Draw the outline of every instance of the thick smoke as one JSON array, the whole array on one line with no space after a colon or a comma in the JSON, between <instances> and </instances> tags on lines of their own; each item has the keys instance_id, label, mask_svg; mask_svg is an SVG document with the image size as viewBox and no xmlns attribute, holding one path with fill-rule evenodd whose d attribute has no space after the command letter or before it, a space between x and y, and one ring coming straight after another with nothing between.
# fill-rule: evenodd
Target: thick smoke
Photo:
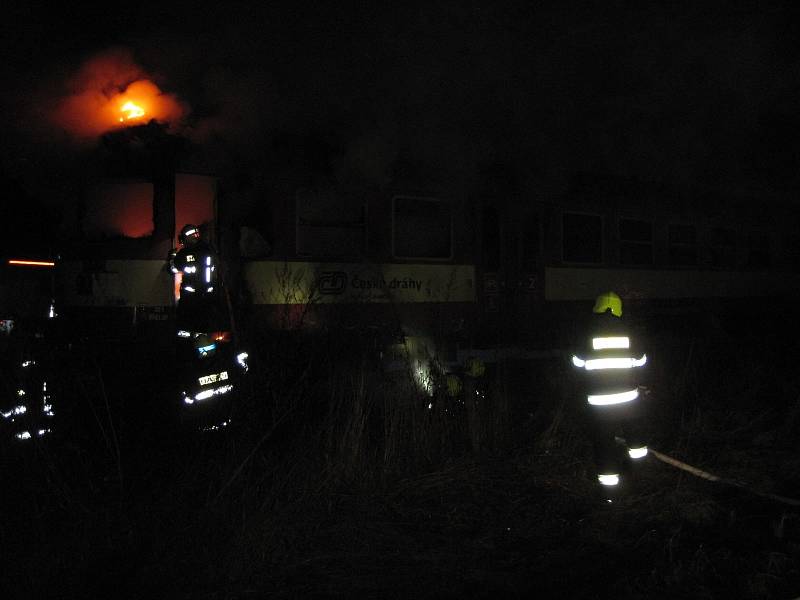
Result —
<instances>
[{"instance_id":1,"label":"thick smoke","mask_svg":"<svg viewBox=\"0 0 800 600\"><path fill-rule=\"evenodd\" d=\"M68 79L66 95L58 100L56 108L50 116L54 124L78 140L92 140L103 134L125 126L146 123L153 119L177 131L189 111L188 105L175 94L163 92L149 74L134 61L130 51L123 49L113 49L102 53L88 60ZM137 116L137 112L125 106L140 108L145 114Z\"/></svg>"}]
</instances>

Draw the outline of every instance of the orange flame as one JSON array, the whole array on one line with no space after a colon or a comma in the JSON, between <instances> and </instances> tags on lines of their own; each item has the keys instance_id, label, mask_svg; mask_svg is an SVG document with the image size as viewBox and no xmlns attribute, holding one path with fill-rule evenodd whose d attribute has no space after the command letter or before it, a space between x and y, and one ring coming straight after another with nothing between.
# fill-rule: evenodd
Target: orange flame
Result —
<instances>
[{"instance_id":1,"label":"orange flame","mask_svg":"<svg viewBox=\"0 0 800 600\"><path fill-rule=\"evenodd\" d=\"M120 111L127 114L126 116L118 118L120 122L128 121L139 118L145 115L145 110L140 106L131 101L127 101L120 107Z\"/></svg>"},{"instance_id":2,"label":"orange flame","mask_svg":"<svg viewBox=\"0 0 800 600\"><path fill-rule=\"evenodd\" d=\"M163 92L133 60L128 51L115 50L101 54L84 64L71 80L72 91L60 100L51 116L52 121L60 127L78 138L90 139L117 128L135 125L151 120L177 127L189 110L188 106L174 94Z\"/></svg>"}]
</instances>

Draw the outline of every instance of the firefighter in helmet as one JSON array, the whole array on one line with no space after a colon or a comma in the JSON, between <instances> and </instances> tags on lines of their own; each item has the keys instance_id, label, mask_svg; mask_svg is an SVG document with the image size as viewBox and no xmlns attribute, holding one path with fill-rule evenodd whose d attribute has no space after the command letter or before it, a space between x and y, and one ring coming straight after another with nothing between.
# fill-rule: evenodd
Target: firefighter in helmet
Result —
<instances>
[{"instance_id":1,"label":"firefighter in helmet","mask_svg":"<svg viewBox=\"0 0 800 600\"><path fill-rule=\"evenodd\" d=\"M219 320L221 313L219 305L218 257L211 245L201 239L200 227L188 223L181 230L179 235L180 249L170 251L169 265L173 274L180 278L180 293L177 309L178 332L190 333L207 332L222 328Z\"/></svg>"},{"instance_id":2,"label":"firefighter in helmet","mask_svg":"<svg viewBox=\"0 0 800 600\"><path fill-rule=\"evenodd\" d=\"M573 366L583 374L586 390L586 403L592 432L597 478L602 490L608 499L618 493L625 478L629 477L632 464L644 458L647 453L647 447L641 437L642 417L642 400L640 396L639 377L647 359L645 353L640 353L622 318L622 301L616 293L609 291L598 296L593 307L593 325L585 349L580 356L572 355Z\"/></svg>"},{"instance_id":3,"label":"firefighter in helmet","mask_svg":"<svg viewBox=\"0 0 800 600\"><path fill-rule=\"evenodd\" d=\"M212 246L201 239L200 228L188 223L182 229L179 237L180 249L171 253L169 259L170 268L180 281L176 315L178 343L178 368L176 372L183 400L181 418L204 431L217 430L228 425L235 378L247 370L247 353L235 351L230 328L230 317L221 288L222 282L218 274L218 256Z\"/></svg>"},{"instance_id":4,"label":"firefighter in helmet","mask_svg":"<svg viewBox=\"0 0 800 600\"><path fill-rule=\"evenodd\" d=\"M231 413L234 391L248 369L248 355L245 351L234 355L231 339L223 332L217 332L211 335L201 333L193 339L194 359L192 368L183 373L181 396L183 401L182 422L204 432L218 431L227 427L231 421Z\"/></svg>"}]
</instances>

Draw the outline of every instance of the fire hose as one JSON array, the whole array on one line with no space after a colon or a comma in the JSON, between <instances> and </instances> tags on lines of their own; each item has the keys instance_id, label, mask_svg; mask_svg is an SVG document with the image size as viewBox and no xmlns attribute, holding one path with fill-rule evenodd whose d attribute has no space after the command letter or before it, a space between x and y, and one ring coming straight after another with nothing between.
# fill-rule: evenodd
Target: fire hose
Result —
<instances>
[{"instance_id":1,"label":"fire hose","mask_svg":"<svg viewBox=\"0 0 800 600\"><path fill-rule=\"evenodd\" d=\"M660 452L648 446L648 455L652 456L658 460L673 467L677 468L699 478L729 486L766 498L785 504L793 506L800 506L800 500L760 490L749 483L734 479L720 476L701 469ZM627 445L624 439L617 437L616 442L622 445Z\"/></svg>"}]
</instances>

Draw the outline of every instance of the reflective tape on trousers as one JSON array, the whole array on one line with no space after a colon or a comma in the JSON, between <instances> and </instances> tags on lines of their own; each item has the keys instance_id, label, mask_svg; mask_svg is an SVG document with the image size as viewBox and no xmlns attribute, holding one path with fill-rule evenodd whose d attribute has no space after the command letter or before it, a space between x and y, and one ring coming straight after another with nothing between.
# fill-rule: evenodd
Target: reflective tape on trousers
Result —
<instances>
[{"instance_id":1,"label":"reflective tape on trousers","mask_svg":"<svg viewBox=\"0 0 800 600\"><path fill-rule=\"evenodd\" d=\"M631 448L627 451L631 459L638 459L646 457L648 453L648 448L645 446L641 446L643 447Z\"/></svg>"},{"instance_id":2,"label":"reflective tape on trousers","mask_svg":"<svg viewBox=\"0 0 800 600\"><path fill-rule=\"evenodd\" d=\"M619 474L598 474L598 480L602 485L607 486L615 486L619 484Z\"/></svg>"},{"instance_id":3,"label":"reflective tape on trousers","mask_svg":"<svg viewBox=\"0 0 800 600\"><path fill-rule=\"evenodd\" d=\"M634 389L625 392L609 394L595 395L588 395L588 401L590 405L601 406L616 405L633 401L639 396L638 389Z\"/></svg>"}]
</instances>

